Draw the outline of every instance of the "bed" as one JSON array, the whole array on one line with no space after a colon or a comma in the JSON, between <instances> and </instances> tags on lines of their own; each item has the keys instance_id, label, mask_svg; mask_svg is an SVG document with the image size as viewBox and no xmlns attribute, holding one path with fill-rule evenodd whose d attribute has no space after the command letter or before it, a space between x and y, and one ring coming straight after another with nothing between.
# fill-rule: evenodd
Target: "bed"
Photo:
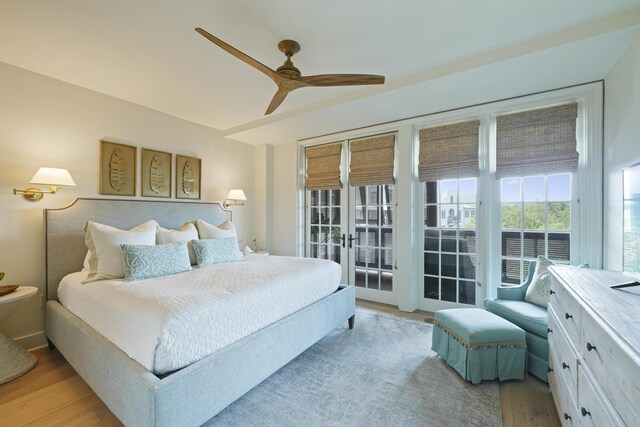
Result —
<instances>
[{"instance_id":1,"label":"bed","mask_svg":"<svg viewBox=\"0 0 640 427\"><path fill-rule=\"evenodd\" d=\"M62 279L69 274L81 270L86 252L82 227L87 219L126 229L152 218L166 228L178 229L184 222L199 218L213 224L218 224L231 218L231 213L223 209L219 204L132 200L94 199L79 199L64 209L45 209L46 263L46 285L47 299L45 319L45 332L50 343L54 345L118 418L127 425L200 425L216 414L316 342L333 329L348 323L352 328L355 309L354 287L342 286L327 296L200 359L178 370L160 369L157 373L132 358L61 304L58 300L58 287Z\"/></svg>"}]
</instances>

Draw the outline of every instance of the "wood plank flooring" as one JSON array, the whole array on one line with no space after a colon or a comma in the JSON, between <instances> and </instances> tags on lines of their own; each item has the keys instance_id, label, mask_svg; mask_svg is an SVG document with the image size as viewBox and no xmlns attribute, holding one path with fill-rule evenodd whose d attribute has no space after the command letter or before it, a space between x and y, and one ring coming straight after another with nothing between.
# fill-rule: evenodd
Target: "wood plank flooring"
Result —
<instances>
[{"instance_id":1,"label":"wood plank flooring","mask_svg":"<svg viewBox=\"0 0 640 427\"><path fill-rule=\"evenodd\" d=\"M45 348L34 351L39 363L33 370L21 377L0 387L0 426L120 426L121 424L89 387L76 373L56 349L52 352ZM548 385L530 376L523 381L509 381L500 383L500 397L504 426L539 426L561 426ZM359 306L415 320L422 320L429 317L429 313L404 313L392 307L361 301L357 301Z\"/></svg>"}]
</instances>

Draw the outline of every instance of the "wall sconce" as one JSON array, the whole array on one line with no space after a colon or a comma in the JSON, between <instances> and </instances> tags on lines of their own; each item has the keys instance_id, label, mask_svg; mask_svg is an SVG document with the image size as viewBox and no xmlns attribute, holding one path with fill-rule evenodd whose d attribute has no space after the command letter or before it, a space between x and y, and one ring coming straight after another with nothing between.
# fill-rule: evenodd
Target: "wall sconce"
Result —
<instances>
[{"instance_id":1,"label":"wall sconce","mask_svg":"<svg viewBox=\"0 0 640 427\"><path fill-rule=\"evenodd\" d=\"M228 208L232 206L244 206L244 203L239 203L239 201L246 201L247 199L242 189L231 189L228 194L226 199L224 203L224 208Z\"/></svg>"},{"instance_id":2,"label":"wall sconce","mask_svg":"<svg viewBox=\"0 0 640 427\"><path fill-rule=\"evenodd\" d=\"M49 191L44 191L37 188L28 188L24 190L14 189L13 192L14 195L23 195L27 200L35 202L41 200L45 193L56 194L62 186L71 186L75 187L76 185L69 172L65 169L45 167L40 167L39 169L30 182L32 184L49 185L50 187Z\"/></svg>"}]
</instances>

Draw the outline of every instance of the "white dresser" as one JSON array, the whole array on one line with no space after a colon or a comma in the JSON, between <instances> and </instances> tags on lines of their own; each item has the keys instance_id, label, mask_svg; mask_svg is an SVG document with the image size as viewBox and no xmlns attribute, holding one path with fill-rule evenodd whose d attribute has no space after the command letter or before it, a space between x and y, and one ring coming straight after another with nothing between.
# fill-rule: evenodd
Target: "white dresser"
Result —
<instances>
[{"instance_id":1,"label":"white dresser","mask_svg":"<svg viewBox=\"0 0 640 427\"><path fill-rule=\"evenodd\" d=\"M610 289L608 285L630 280L629 276L614 272L565 266L553 266L549 310L549 383L563 425L574 426L581 425L602 427L615 426L640 426L640 287L617 290Z\"/></svg>"}]
</instances>

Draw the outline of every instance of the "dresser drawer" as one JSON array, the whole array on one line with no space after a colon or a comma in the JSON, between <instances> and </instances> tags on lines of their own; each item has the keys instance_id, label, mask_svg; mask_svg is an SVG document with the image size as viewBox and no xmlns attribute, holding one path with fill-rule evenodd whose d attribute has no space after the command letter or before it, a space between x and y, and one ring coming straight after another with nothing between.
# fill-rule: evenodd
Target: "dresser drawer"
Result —
<instances>
[{"instance_id":1,"label":"dresser drawer","mask_svg":"<svg viewBox=\"0 0 640 427\"><path fill-rule=\"evenodd\" d=\"M581 355L590 370L597 379L605 397L609 400L625 423L630 426L637 426L640 422L640 362L633 356L633 352L629 351L627 345L608 332L593 318L586 312L583 319L583 328L580 349Z\"/></svg>"},{"instance_id":2,"label":"dresser drawer","mask_svg":"<svg viewBox=\"0 0 640 427\"><path fill-rule=\"evenodd\" d=\"M574 343L579 343L580 333L580 326L581 308L579 303L570 291L560 284L556 278L552 276L551 282L551 286L550 305L556 313L560 322L567 332L569 340Z\"/></svg>"},{"instance_id":3,"label":"dresser drawer","mask_svg":"<svg viewBox=\"0 0 640 427\"><path fill-rule=\"evenodd\" d=\"M577 378L578 362L579 357L572 345L569 344L564 328L560 326L556 313L551 308L549 311L549 332L548 336L549 344L549 352L550 358L556 377L562 378L570 392L574 402L576 402L578 377Z\"/></svg>"},{"instance_id":4,"label":"dresser drawer","mask_svg":"<svg viewBox=\"0 0 640 427\"><path fill-rule=\"evenodd\" d=\"M579 397L577 410L579 415L581 425L598 427L603 426L625 426L605 398L596 390L597 386L595 385L591 376L582 365L579 370L578 378L579 384L578 393Z\"/></svg>"},{"instance_id":5,"label":"dresser drawer","mask_svg":"<svg viewBox=\"0 0 640 427\"><path fill-rule=\"evenodd\" d=\"M551 371L548 376L548 381L557 409L560 420L563 426L579 426L579 417L577 409L571 400L569 393L563 381L555 376L555 371Z\"/></svg>"}]
</instances>

